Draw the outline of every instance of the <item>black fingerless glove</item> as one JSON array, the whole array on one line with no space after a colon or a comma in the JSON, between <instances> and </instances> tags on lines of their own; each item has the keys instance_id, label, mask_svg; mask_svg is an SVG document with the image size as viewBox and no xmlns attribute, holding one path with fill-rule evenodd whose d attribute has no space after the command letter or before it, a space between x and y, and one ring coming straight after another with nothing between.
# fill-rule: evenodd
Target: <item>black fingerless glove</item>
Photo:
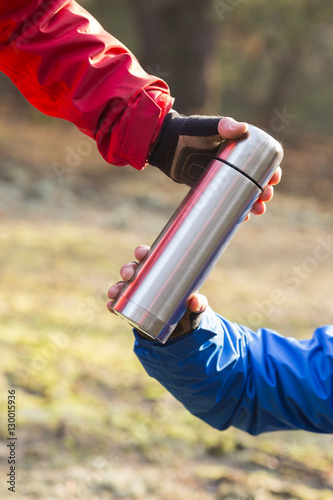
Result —
<instances>
[{"instance_id":1,"label":"black fingerless glove","mask_svg":"<svg viewBox=\"0 0 333 500\"><path fill-rule=\"evenodd\" d=\"M197 329L201 323L204 312L197 313L191 312L188 308L185 313L179 322L169 338L171 339L185 335Z\"/></svg>"},{"instance_id":2,"label":"black fingerless glove","mask_svg":"<svg viewBox=\"0 0 333 500\"><path fill-rule=\"evenodd\" d=\"M175 111L171 111L164 120L161 131L149 157L149 163L158 168L175 181L192 187L216 153L223 140L218 133L218 124L222 117L196 116L196 115L188 117L180 115Z\"/></svg>"}]
</instances>

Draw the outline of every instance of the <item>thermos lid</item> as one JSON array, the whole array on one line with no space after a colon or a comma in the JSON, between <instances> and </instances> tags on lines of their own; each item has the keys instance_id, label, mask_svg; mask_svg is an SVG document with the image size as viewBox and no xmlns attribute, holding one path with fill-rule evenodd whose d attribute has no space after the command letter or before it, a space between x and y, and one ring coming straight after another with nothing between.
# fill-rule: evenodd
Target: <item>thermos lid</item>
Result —
<instances>
[{"instance_id":1,"label":"thermos lid","mask_svg":"<svg viewBox=\"0 0 333 500\"><path fill-rule=\"evenodd\" d=\"M265 186L273 173L279 165L283 158L283 150L281 144L266 132L252 125L248 125L248 131L242 137L235 140L226 140L218 152L216 157L228 164L230 164L261 186ZM272 171L267 170L267 165L272 165Z\"/></svg>"}]
</instances>

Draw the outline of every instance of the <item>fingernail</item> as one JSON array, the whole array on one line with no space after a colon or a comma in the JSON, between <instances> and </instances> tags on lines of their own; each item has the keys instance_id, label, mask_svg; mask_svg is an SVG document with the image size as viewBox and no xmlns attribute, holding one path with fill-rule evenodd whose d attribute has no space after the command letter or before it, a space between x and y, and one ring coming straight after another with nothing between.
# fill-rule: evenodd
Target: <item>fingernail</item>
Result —
<instances>
[{"instance_id":1,"label":"fingernail","mask_svg":"<svg viewBox=\"0 0 333 500\"><path fill-rule=\"evenodd\" d=\"M202 299L200 299L198 305L196 309L196 312L202 312L203 307L203 303Z\"/></svg>"},{"instance_id":2,"label":"fingernail","mask_svg":"<svg viewBox=\"0 0 333 500\"><path fill-rule=\"evenodd\" d=\"M239 126L247 127L247 124L244 122L236 122L236 121L230 125L230 128L233 129L238 129L241 127Z\"/></svg>"}]
</instances>

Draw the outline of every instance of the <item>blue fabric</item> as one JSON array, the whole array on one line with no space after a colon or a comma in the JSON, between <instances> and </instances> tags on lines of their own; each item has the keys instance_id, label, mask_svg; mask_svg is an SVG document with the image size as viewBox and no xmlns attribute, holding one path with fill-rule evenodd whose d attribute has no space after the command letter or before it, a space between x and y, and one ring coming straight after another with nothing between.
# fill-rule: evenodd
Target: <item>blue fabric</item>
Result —
<instances>
[{"instance_id":1,"label":"blue fabric","mask_svg":"<svg viewBox=\"0 0 333 500\"><path fill-rule=\"evenodd\" d=\"M269 329L260 329L255 332L246 327L233 323L218 315L209 308L204 314L200 327L192 333L169 342L165 345L143 339L135 332L136 339L134 350L148 374L156 379L181 402L194 415L216 428L222 430L232 426L236 427L254 435L270 431L292 429L302 429L314 432L333 433L333 325L317 328L312 339L298 341L292 338L286 338Z\"/></svg>"}]
</instances>

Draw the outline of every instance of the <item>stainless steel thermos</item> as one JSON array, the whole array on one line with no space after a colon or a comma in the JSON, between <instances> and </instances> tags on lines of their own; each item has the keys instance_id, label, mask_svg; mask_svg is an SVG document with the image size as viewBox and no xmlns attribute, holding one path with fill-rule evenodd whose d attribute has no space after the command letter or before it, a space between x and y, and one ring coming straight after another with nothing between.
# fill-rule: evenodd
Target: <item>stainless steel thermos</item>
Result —
<instances>
[{"instance_id":1,"label":"stainless steel thermos","mask_svg":"<svg viewBox=\"0 0 333 500\"><path fill-rule=\"evenodd\" d=\"M116 299L112 306L114 312L125 319L138 330L163 343L167 341L186 309L188 299L198 291L238 227L244 219L283 158L283 150L280 144L265 132L249 124L248 132L236 140L226 140L194 186L190 190L152 246L144 261L138 265L135 275Z\"/></svg>"}]
</instances>

